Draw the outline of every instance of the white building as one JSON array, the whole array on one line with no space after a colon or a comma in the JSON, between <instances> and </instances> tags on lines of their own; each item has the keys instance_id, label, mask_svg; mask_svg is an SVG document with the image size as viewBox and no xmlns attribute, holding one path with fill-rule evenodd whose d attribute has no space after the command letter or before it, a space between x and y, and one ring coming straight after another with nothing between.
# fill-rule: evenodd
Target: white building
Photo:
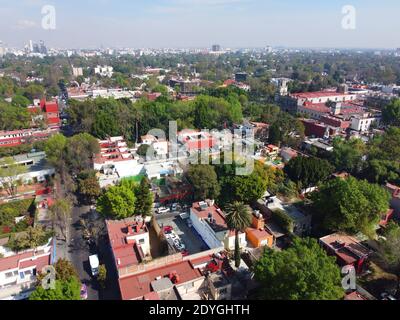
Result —
<instances>
[{"instance_id":1,"label":"white building","mask_svg":"<svg viewBox=\"0 0 400 320\"><path fill-rule=\"evenodd\" d=\"M235 246L235 232L229 229L226 223L225 215L221 209L216 206L212 200L208 200L201 202L195 202L190 209L190 218L195 229L199 234L207 245L212 249L222 247L228 250L234 250ZM241 248L246 247L247 245L246 237L245 233L239 232L239 244Z\"/></svg>"},{"instance_id":2,"label":"white building","mask_svg":"<svg viewBox=\"0 0 400 320\"><path fill-rule=\"evenodd\" d=\"M146 135L141 137L142 142L144 145L148 145L152 147L154 151L156 156L160 156L162 157L167 155L168 153L168 142L166 139L158 138L152 135Z\"/></svg>"},{"instance_id":3,"label":"white building","mask_svg":"<svg viewBox=\"0 0 400 320\"><path fill-rule=\"evenodd\" d=\"M17 253L12 251L4 246L0 246L0 252L3 256L0 260L0 300L15 300L26 299L35 287L37 273L42 271L43 268L53 263L53 239L51 238L48 243L35 249L32 249Z\"/></svg>"},{"instance_id":4,"label":"white building","mask_svg":"<svg viewBox=\"0 0 400 320\"><path fill-rule=\"evenodd\" d=\"M55 174L55 170L54 167L50 166L46 160L46 154L43 152L35 152L37 153L32 153L17 155L13 157L13 161L18 165L27 167L27 172L19 175L15 177L9 177L11 178L5 177L0 179L0 185L2 184L2 180L6 182L11 180L19 180L25 184L30 183L35 181L40 182L46 181L46 178L51 176Z\"/></svg>"},{"instance_id":5,"label":"white building","mask_svg":"<svg viewBox=\"0 0 400 320\"><path fill-rule=\"evenodd\" d=\"M103 77L107 77L111 78L113 74L113 67L109 66L96 66L94 70L95 74L98 74Z\"/></svg>"},{"instance_id":6,"label":"white building","mask_svg":"<svg viewBox=\"0 0 400 320\"><path fill-rule=\"evenodd\" d=\"M351 119L351 129L357 131L364 132L369 131L372 124L375 123L379 123L379 119L376 117L372 117L368 115L363 115L365 116L356 116Z\"/></svg>"}]
</instances>

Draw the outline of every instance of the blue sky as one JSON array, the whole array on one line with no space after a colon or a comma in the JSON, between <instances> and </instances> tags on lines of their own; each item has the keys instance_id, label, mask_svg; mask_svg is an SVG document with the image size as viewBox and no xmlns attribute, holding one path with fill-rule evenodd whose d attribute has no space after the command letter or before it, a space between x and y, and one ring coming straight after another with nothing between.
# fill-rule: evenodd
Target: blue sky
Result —
<instances>
[{"instance_id":1,"label":"blue sky","mask_svg":"<svg viewBox=\"0 0 400 320\"><path fill-rule=\"evenodd\" d=\"M49 46L60 47L97 47L101 45L105 47L208 47L215 42L225 47L262 47L267 45L301 47L343 47L388 48L400 47L398 32L400 28L400 4L398 0L247 0L11 0L0 0L0 40L12 46L23 46L29 39L36 40L43 39ZM53 5L56 10L56 30L44 30L41 26L42 15L41 10L44 5ZM352 5L356 10L356 30L343 30L341 23L343 18L342 9L343 5Z\"/></svg>"}]
</instances>

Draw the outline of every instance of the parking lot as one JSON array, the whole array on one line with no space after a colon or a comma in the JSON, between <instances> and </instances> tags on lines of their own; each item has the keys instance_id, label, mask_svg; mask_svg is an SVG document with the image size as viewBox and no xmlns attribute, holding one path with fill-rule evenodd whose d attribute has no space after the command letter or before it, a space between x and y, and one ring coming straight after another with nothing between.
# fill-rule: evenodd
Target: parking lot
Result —
<instances>
[{"instance_id":1,"label":"parking lot","mask_svg":"<svg viewBox=\"0 0 400 320\"><path fill-rule=\"evenodd\" d=\"M164 216L158 216L157 221L161 228L171 226L174 232L178 236L185 246L189 254L195 254L203 251L208 250L208 247L205 243L197 233L194 228L187 225L187 219L182 219L179 215L177 216L168 217Z\"/></svg>"}]
</instances>

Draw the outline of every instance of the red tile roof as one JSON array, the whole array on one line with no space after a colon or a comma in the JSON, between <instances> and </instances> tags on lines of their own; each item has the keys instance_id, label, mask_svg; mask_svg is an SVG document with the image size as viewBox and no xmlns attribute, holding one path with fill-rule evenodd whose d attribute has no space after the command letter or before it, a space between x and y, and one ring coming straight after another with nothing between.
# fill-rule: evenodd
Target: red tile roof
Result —
<instances>
[{"instance_id":1,"label":"red tile roof","mask_svg":"<svg viewBox=\"0 0 400 320\"><path fill-rule=\"evenodd\" d=\"M172 272L176 272L179 278L179 283L185 283L203 277L202 273L197 269L195 269L189 261L184 261L169 265L164 267L156 269L151 270L147 272L119 279L119 284L120 288L121 296L123 300L127 300L138 299L144 297L146 298L152 291L151 282L156 280L157 277L167 277ZM150 297L154 297L154 294L150 296Z\"/></svg>"},{"instance_id":2,"label":"red tile roof","mask_svg":"<svg viewBox=\"0 0 400 320\"><path fill-rule=\"evenodd\" d=\"M349 96L349 94L340 93L332 91L320 91L316 92L308 92L296 93L292 94L293 97L306 99L317 98L327 97L336 96L340 96L344 97L345 96Z\"/></svg>"}]
</instances>

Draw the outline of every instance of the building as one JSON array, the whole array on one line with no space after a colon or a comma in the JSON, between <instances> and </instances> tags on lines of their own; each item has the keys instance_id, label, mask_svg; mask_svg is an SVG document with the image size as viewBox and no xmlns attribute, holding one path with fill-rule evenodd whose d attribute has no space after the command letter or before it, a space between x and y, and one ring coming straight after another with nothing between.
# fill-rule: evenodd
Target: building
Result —
<instances>
[{"instance_id":1,"label":"building","mask_svg":"<svg viewBox=\"0 0 400 320\"><path fill-rule=\"evenodd\" d=\"M392 207L395 211L395 214L398 215L400 214L400 187L397 186L389 183L388 182L385 186L386 190L390 193L391 197L390 203L391 209Z\"/></svg>"},{"instance_id":2,"label":"building","mask_svg":"<svg viewBox=\"0 0 400 320\"><path fill-rule=\"evenodd\" d=\"M293 228L292 232L298 236L303 237L301 236L306 236L310 233L311 229L312 216L304 213L300 210L294 205L289 203L285 203L275 196L271 196L266 201L265 205L270 213L269 214L270 217L273 217L273 213L278 210L288 216L292 222L292 226Z\"/></svg>"},{"instance_id":3,"label":"building","mask_svg":"<svg viewBox=\"0 0 400 320\"><path fill-rule=\"evenodd\" d=\"M190 210L190 219L195 229L207 245L211 248L216 248L223 247L228 250L234 250L235 246L235 232L229 229L227 225L224 212L220 208L216 206L212 200L206 200L208 201L194 202ZM240 247L244 247L247 245L245 233L239 232L239 243Z\"/></svg>"},{"instance_id":4,"label":"building","mask_svg":"<svg viewBox=\"0 0 400 320\"><path fill-rule=\"evenodd\" d=\"M217 44L213 44L215 45L212 45L211 51L214 52L220 52L221 50L221 46Z\"/></svg>"},{"instance_id":5,"label":"building","mask_svg":"<svg viewBox=\"0 0 400 320\"><path fill-rule=\"evenodd\" d=\"M317 104L325 104L328 102L343 102L341 103L357 100L357 95L353 94L343 93L331 91L320 91L318 92L313 92L295 93L290 96L296 100L298 106L302 106L307 102L312 105Z\"/></svg>"},{"instance_id":6,"label":"building","mask_svg":"<svg viewBox=\"0 0 400 320\"><path fill-rule=\"evenodd\" d=\"M23 154L17 155L12 157L15 163L20 166L24 166L27 168L27 172L18 176L12 178L15 180L20 180L24 184L36 182L43 182L55 174L55 170L54 167L50 166L46 160L46 156L45 152L36 152L34 153Z\"/></svg>"},{"instance_id":7,"label":"building","mask_svg":"<svg viewBox=\"0 0 400 320\"><path fill-rule=\"evenodd\" d=\"M35 129L28 129L8 131L0 131L0 148L5 147L12 147L24 144L26 144L41 140L46 140L52 135L58 132L58 129L54 128L49 128L45 130Z\"/></svg>"},{"instance_id":8,"label":"building","mask_svg":"<svg viewBox=\"0 0 400 320\"><path fill-rule=\"evenodd\" d=\"M37 281L36 275L46 266L53 264L54 257L53 253L54 249L53 239L51 237L47 244L37 248L17 253L11 251L3 246L9 239L0 239L0 252L3 256L0 260L0 300L17 300L26 299L35 288Z\"/></svg>"},{"instance_id":9,"label":"building","mask_svg":"<svg viewBox=\"0 0 400 320\"><path fill-rule=\"evenodd\" d=\"M372 124L379 124L379 118L375 117L371 117L368 113L363 115L358 115L351 118L351 129L357 131L362 132L366 132L370 130Z\"/></svg>"},{"instance_id":10,"label":"building","mask_svg":"<svg viewBox=\"0 0 400 320\"><path fill-rule=\"evenodd\" d=\"M255 248L263 247L266 246L271 248L274 246L275 242L274 236L265 228L265 221L263 215L258 211L254 211L252 214L252 223L251 227L247 228L245 232L248 242Z\"/></svg>"},{"instance_id":11,"label":"building","mask_svg":"<svg viewBox=\"0 0 400 320\"><path fill-rule=\"evenodd\" d=\"M37 122L37 120L45 120L48 127L50 128L59 129L61 124L59 108L57 100L49 102L43 99L31 106L28 106L28 110L32 115L33 123Z\"/></svg>"},{"instance_id":12,"label":"building","mask_svg":"<svg viewBox=\"0 0 400 320\"><path fill-rule=\"evenodd\" d=\"M72 72L74 77L84 76L83 75L83 69L80 67L73 67L72 65Z\"/></svg>"},{"instance_id":13,"label":"building","mask_svg":"<svg viewBox=\"0 0 400 320\"><path fill-rule=\"evenodd\" d=\"M113 74L113 67L104 65L106 66L99 66L95 67L94 72L94 73L103 77L107 77L111 78Z\"/></svg>"},{"instance_id":14,"label":"building","mask_svg":"<svg viewBox=\"0 0 400 320\"><path fill-rule=\"evenodd\" d=\"M141 217L135 217L118 221L107 220L106 225L109 241L109 242L113 256L116 269L119 275L126 273L126 269L132 266L136 266L140 263L151 259L150 248L150 241L148 229L144 221Z\"/></svg>"},{"instance_id":15,"label":"building","mask_svg":"<svg viewBox=\"0 0 400 320\"><path fill-rule=\"evenodd\" d=\"M287 147L282 147L280 151L280 155L285 163L289 162L292 159L298 156L298 152L295 150L291 148Z\"/></svg>"},{"instance_id":16,"label":"building","mask_svg":"<svg viewBox=\"0 0 400 320\"><path fill-rule=\"evenodd\" d=\"M155 156L159 156L164 157L168 154L168 145L169 145L167 140L163 138L159 138L148 134L149 135L142 136L141 139L142 140L142 144L146 145L151 146L155 154Z\"/></svg>"},{"instance_id":17,"label":"building","mask_svg":"<svg viewBox=\"0 0 400 320\"><path fill-rule=\"evenodd\" d=\"M319 241L323 248L331 255L335 256L337 260L338 266L353 266L358 274L362 272L370 253L369 249L363 245L354 237L346 234L340 233L335 233L321 238L320 237Z\"/></svg>"},{"instance_id":18,"label":"building","mask_svg":"<svg viewBox=\"0 0 400 320\"><path fill-rule=\"evenodd\" d=\"M184 199L188 199L193 193L193 188L190 183L188 183L184 177L180 178L176 177L169 177L169 176L165 178L165 185L160 185L154 184L152 190L155 195L155 201L163 204L175 202L180 201Z\"/></svg>"},{"instance_id":19,"label":"building","mask_svg":"<svg viewBox=\"0 0 400 320\"><path fill-rule=\"evenodd\" d=\"M185 150L189 152L207 150L211 149L216 146L217 146L217 142L215 138L209 132L190 129L179 131L177 136L178 142Z\"/></svg>"}]
</instances>

